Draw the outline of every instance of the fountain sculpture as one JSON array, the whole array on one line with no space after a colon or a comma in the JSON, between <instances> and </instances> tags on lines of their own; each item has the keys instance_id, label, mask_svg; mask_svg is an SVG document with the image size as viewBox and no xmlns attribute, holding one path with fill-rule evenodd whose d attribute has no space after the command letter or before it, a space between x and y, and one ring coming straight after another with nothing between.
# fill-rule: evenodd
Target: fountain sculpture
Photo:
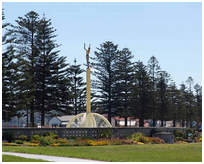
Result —
<instances>
[{"instance_id":1,"label":"fountain sculpture","mask_svg":"<svg viewBox=\"0 0 204 164\"><path fill-rule=\"evenodd\" d=\"M97 113L91 113L91 99L90 94L91 96L90 87L90 78L91 74L90 73L89 62L90 44L88 50L85 48L85 44L84 43L84 48L86 51L87 66L86 73L86 80L87 84L86 91L87 102L86 107L86 113L82 113L75 116L70 120L66 127L68 128L72 128L80 127L78 128L85 127L112 127L108 120L103 116Z\"/></svg>"}]
</instances>

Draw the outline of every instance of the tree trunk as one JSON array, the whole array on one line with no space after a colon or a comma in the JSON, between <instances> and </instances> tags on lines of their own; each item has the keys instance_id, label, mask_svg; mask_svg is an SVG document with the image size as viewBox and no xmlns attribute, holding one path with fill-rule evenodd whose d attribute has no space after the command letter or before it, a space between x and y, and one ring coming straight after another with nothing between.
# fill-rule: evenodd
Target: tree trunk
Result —
<instances>
[{"instance_id":1,"label":"tree trunk","mask_svg":"<svg viewBox=\"0 0 204 164\"><path fill-rule=\"evenodd\" d=\"M34 127L34 98L31 103L31 109L30 112L31 110L30 115L30 127Z\"/></svg>"},{"instance_id":2,"label":"tree trunk","mask_svg":"<svg viewBox=\"0 0 204 164\"><path fill-rule=\"evenodd\" d=\"M182 120L182 127L184 127L184 120Z\"/></svg>"},{"instance_id":3,"label":"tree trunk","mask_svg":"<svg viewBox=\"0 0 204 164\"><path fill-rule=\"evenodd\" d=\"M153 127L157 126L156 125L156 120L157 119L153 118Z\"/></svg>"},{"instance_id":4,"label":"tree trunk","mask_svg":"<svg viewBox=\"0 0 204 164\"><path fill-rule=\"evenodd\" d=\"M127 117L125 117L125 127L127 127Z\"/></svg>"},{"instance_id":5,"label":"tree trunk","mask_svg":"<svg viewBox=\"0 0 204 164\"><path fill-rule=\"evenodd\" d=\"M41 113L41 127L45 126L44 125L44 108L42 108Z\"/></svg>"}]
</instances>

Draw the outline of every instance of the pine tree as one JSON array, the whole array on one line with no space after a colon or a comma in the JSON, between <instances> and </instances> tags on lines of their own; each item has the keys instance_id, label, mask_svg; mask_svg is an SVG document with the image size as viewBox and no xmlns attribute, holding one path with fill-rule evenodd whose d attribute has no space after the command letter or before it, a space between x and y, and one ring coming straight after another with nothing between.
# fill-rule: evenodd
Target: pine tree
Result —
<instances>
[{"instance_id":1,"label":"pine tree","mask_svg":"<svg viewBox=\"0 0 204 164\"><path fill-rule=\"evenodd\" d=\"M202 87L200 85L196 84L194 87L196 93L195 97L196 95L196 117L197 125L198 127L198 123L201 122L202 122Z\"/></svg>"},{"instance_id":2,"label":"pine tree","mask_svg":"<svg viewBox=\"0 0 204 164\"><path fill-rule=\"evenodd\" d=\"M133 64L131 61L131 60L134 56L132 55L130 50L127 48L125 48L121 51L120 51L117 63L117 79L116 86L115 101L117 104L117 115L125 118L125 125L127 128L127 117L130 116L130 106L131 101L130 101L133 77L133 70L134 72Z\"/></svg>"},{"instance_id":3,"label":"pine tree","mask_svg":"<svg viewBox=\"0 0 204 164\"><path fill-rule=\"evenodd\" d=\"M169 119L173 119L173 127L177 126L176 125L176 121L180 120L178 118L179 102L179 92L176 86L175 82L174 82L170 84L168 92L169 100L169 110L168 117Z\"/></svg>"},{"instance_id":4,"label":"pine tree","mask_svg":"<svg viewBox=\"0 0 204 164\"><path fill-rule=\"evenodd\" d=\"M186 82L189 86L186 96L186 100L187 106L186 105L187 109L187 127L188 125L188 121L190 124L190 128L192 128L192 122L195 115L194 116L195 107L194 109L195 105L195 100L194 102L195 96L194 98L193 92L192 90L194 81L192 77L188 77L188 80L187 78Z\"/></svg>"},{"instance_id":5,"label":"pine tree","mask_svg":"<svg viewBox=\"0 0 204 164\"><path fill-rule=\"evenodd\" d=\"M161 69L160 68L159 63L155 56L152 56L148 62L148 66L147 66L149 73L150 78L151 90L150 95L151 93L150 104L150 113L151 117L153 120L153 127L155 127L156 123L156 119L158 115L158 110L157 105L158 107L157 98L158 96L156 91L156 87L158 80L158 76Z\"/></svg>"},{"instance_id":6,"label":"pine tree","mask_svg":"<svg viewBox=\"0 0 204 164\"><path fill-rule=\"evenodd\" d=\"M161 124L162 128L164 126L163 124L164 120L168 119L167 118L168 112L168 103L169 105L168 98L168 83L170 80L170 76L167 72L163 71L161 71L159 76L159 80L157 84L157 89L159 97L158 98L160 114Z\"/></svg>"},{"instance_id":7,"label":"pine tree","mask_svg":"<svg viewBox=\"0 0 204 164\"><path fill-rule=\"evenodd\" d=\"M94 88L96 88L97 89L99 93L98 97L101 102L101 106L102 110L108 112L108 119L110 123L111 121L111 117L115 112L115 107L114 100L115 94L114 96L115 91L116 77L116 66L118 54L119 54L118 49L118 45L116 45L112 42L108 41L102 44L101 43L99 48L96 49L99 51L95 51L95 57L91 58L94 62L93 61L92 66L98 71L96 71L92 74L98 79L94 81Z\"/></svg>"},{"instance_id":8,"label":"pine tree","mask_svg":"<svg viewBox=\"0 0 204 164\"><path fill-rule=\"evenodd\" d=\"M26 64L25 69L27 70L23 72L28 74L23 76L28 77L29 77L30 81L29 79L28 83L24 85L27 87L27 91L29 91L28 97L32 98L31 102L27 102L27 108L30 109L30 124L33 128L34 124L34 113L36 108L35 99L36 95L35 94L36 79L35 78L36 62L36 58L38 53L36 48L36 44L37 30L39 23L39 16L36 12L32 11L28 13L27 13L24 18L22 17L18 17L18 21L17 19L16 21L18 25L17 26L13 26L13 28L9 31L14 34L15 38L16 39L12 42L14 45L18 54L22 54L20 56L22 62Z\"/></svg>"},{"instance_id":9,"label":"pine tree","mask_svg":"<svg viewBox=\"0 0 204 164\"><path fill-rule=\"evenodd\" d=\"M150 81L146 66L140 61L138 61L137 63L136 61L135 69L134 86L132 94L132 112L135 117L139 117L139 126L142 127L144 126L144 119L148 117L148 111L150 99L149 95L150 85L149 81Z\"/></svg>"},{"instance_id":10,"label":"pine tree","mask_svg":"<svg viewBox=\"0 0 204 164\"><path fill-rule=\"evenodd\" d=\"M36 78L36 105L41 113L41 126L44 126L44 121L45 113L48 113L53 110L57 110L58 114L65 113L68 111L68 106L67 101L69 94L68 90L69 84L69 79L65 78L68 74L68 64L66 64L66 58L58 56L59 51L55 50L60 45L55 44L55 40L53 39L57 36L54 34L55 30L51 27L51 20L46 20L44 15L44 18L40 20L37 30L36 47L38 54L36 58L36 70L35 74Z\"/></svg>"},{"instance_id":11,"label":"pine tree","mask_svg":"<svg viewBox=\"0 0 204 164\"><path fill-rule=\"evenodd\" d=\"M86 110L86 88L85 84L86 85L83 81L83 77L80 75L85 71L79 67L82 65L77 65L76 62L77 62L76 59L74 60L75 64L70 66L70 76L69 76L71 84L71 92L73 97L72 100L71 105L73 106L74 110L74 114L76 115L82 112L85 112Z\"/></svg>"},{"instance_id":12,"label":"pine tree","mask_svg":"<svg viewBox=\"0 0 204 164\"><path fill-rule=\"evenodd\" d=\"M21 71L24 69L23 64L24 64L20 58L20 56L16 51L14 47L11 43L16 39L12 36L12 32L8 31L8 29L5 30L6 27L10 28L11 24L7 23L3 23L5 24L2 24L2 29L3 29L5 33L2 38L3 53L2 54L2 118L4 121L8 121L12 118L10 117L16 116L19 110L22 110L26 108L25 104L27 103L25 102L30 100L27 96L26 92L28 91L24 90L24 85L26 80L29 80L29 78L25 78ZM6 19L5 18L3 12L2 14L2 20Z\"/></svg>"},{"instance_id":13,"label":"pine tree","mask_svg":"<svg viewBox=\"0 0 204 164\"><path fill-rule=\"evenodd\" d=\"M187 112L188 114L187 107L187 102L186 104L187 97L187 93L186 89L187 89L186 85L183 83L181 84L180 85L180 89L181 97L183 104L182 109L181 107L182 111L180 117L182 121L182 126L183 128L186 120L187 122Z\"/></svg>"}]
</instances>

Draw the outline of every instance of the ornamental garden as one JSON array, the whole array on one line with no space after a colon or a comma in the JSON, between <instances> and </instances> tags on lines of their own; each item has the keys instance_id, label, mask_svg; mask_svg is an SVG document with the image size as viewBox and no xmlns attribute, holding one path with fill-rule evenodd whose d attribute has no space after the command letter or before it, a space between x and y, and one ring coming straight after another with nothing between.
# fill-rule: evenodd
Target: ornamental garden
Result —
<instances>
[{"instance_id":1,"label":"ornamental garden","mask_svg":"<svg viewBox=\"0 0 204 164\"><path fill-rule=\"evenodd\" d=\"M60 138L58 135L51 132L47 132L42 135L32 135L31 137L25 136L27 135L22 135L17 138L15 138L14 133L13 135L12 131L3 132L2 140L2 146L103 146L124 145L128 145L157 144L165 144L164 140L158 137L148 137L146 136L142 133L138 132L128 136L124 137L114 137L109 130L101 130L100 132L94 139L87 136L79 137L73 136L69 136L65 138ZM175 130L174 135L174 143L177 144L184 144L191 143L202 142L202 133L199 133L192 129L188 128L186 132L184 132L180 130Z\"/></svg>"}]
</instances>

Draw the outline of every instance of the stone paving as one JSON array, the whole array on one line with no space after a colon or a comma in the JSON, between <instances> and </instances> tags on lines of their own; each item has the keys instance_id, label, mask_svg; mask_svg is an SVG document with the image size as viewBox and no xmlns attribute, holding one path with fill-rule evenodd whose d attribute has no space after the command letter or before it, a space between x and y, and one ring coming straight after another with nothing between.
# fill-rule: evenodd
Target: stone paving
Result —
<instances>
[{"instance_id":1,"label":"stone paving","mask_svg":"<svg viewBox=\"0 0 204 164\"><path fill-rule=\"evenodd\" d=\"M103 161L98 161L86 159L73 158L63 157L52 156L46 155L30 154L17 153L11 152L2 152L2 155L10 155L22 157L26 158L39 159L50 161L55 162L101 162Z\"/></svg>"}]
</instances>

